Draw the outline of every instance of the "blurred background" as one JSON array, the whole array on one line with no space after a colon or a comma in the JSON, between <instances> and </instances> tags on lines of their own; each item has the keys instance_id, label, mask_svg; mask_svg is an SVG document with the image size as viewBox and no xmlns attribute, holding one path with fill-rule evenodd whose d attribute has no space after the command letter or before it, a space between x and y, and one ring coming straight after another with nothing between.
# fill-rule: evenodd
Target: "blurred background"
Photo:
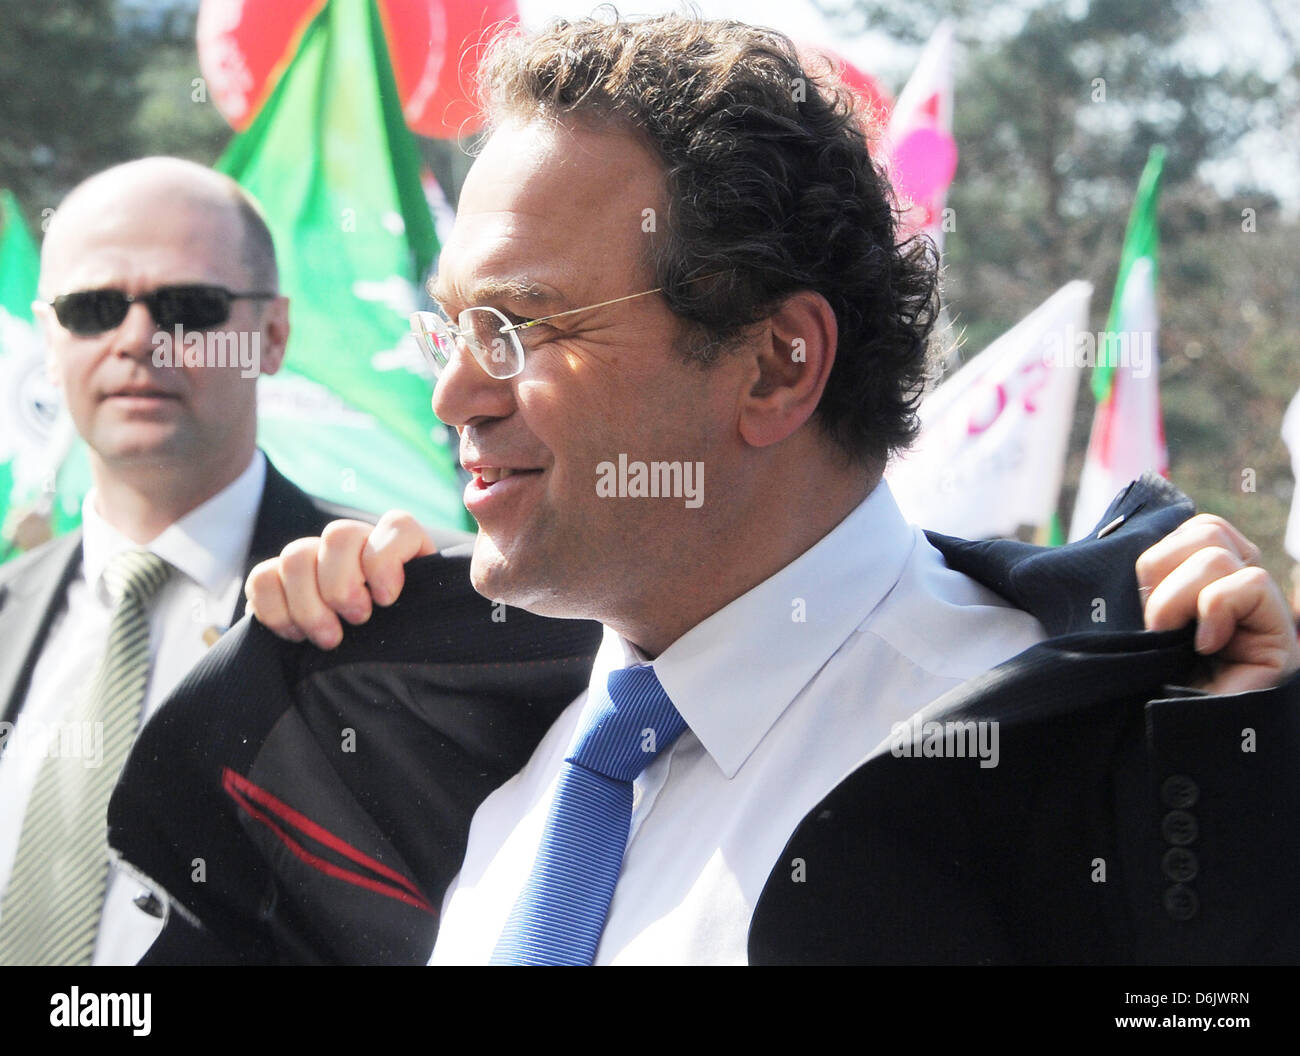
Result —
<instances>
[{"instance_id":1,"label":"blurred background","mask_svg":"<svg viewBox=\"0 0 1300 1056\"><path fill-rule=\"evenodd\" d=\"M1265 566L1287 587L1293 563L1283 543L1295 483L1281 423L1300 382L1300 10L1279 0L1084 0L987 4L914 0L756 0L693 5L702 13L775 26L826 60L863 99L911 211L909 226L943 241L945 376L949 381L1063 289L1074 290L1072 332L1114 329L1129 265L1146 255L1158 321L1158 381L1143 396L1155 445L1162 420L1169 476L1205 510L1227 516L1265 549ZM0 191L6 191L0 258L0 511L5 518L4 556L72 523L85 478L53 393L44 387L21 307L28 276L20 234L38 246L43 223L70 187L106 165L150 154L174 154L229 171L267 204L295 313L290 358L300 372L280 379L263 425L275 461L306 489L359 506L411 505L427 520L467 527L452 449L427 409L431 381L404 337L404 313L421 304L420 284L452 219L477 132L470 97L474 62L493 26L590 13L590 3L510 3L199 0L0 0ZM1036 477L1045 510L990 533L1062 538L1071 520L1094 429L1123 426L1096 414L1099 401L1116 403L1122 378L1080 362L1047 445L1059 470ZM983 469L929 489L992 488L991 480L1040 444L1022 437L1018 455L981 455ZM981 396L995 418L1018 394L988 366ZM1020 373L1049 347L1040 331L1019 355ZM1158 223L1158 258L1139 214L1143 194ZM682 5L628 1L622 15L682 9ZM306 166L323 175L324 190L285 177ZM351 295L377 307L370 318L338 308ZM978 414L953 394L965 438ZM350 266L308 266L347 256Z\"/></svg>"}]
</instances>

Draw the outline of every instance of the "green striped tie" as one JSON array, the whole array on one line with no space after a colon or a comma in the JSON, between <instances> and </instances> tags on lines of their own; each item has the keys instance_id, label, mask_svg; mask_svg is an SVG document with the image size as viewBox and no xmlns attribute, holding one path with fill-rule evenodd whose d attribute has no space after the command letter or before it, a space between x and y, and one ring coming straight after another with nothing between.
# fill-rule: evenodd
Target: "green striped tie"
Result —
<instances>
[{"instance_id":1,"label":"green striped tie","mask_svg":"<svg viewBox=\"0 0 1300 1056\"><path fill-rule=\"evenodd\" d=\"M104 659L89 688L51 738L26 810L11 878L0 909L0 965L89 965L92 957L107 885L106 811L108 799L137 732L150 666L148 606L173 570L161 557L142 551L127 551L114 557L103 574L114 606ZM84 751L65 750L72 744L93 744L102 736L102 758L89 759Z\"/></svg>"}]
</instances>

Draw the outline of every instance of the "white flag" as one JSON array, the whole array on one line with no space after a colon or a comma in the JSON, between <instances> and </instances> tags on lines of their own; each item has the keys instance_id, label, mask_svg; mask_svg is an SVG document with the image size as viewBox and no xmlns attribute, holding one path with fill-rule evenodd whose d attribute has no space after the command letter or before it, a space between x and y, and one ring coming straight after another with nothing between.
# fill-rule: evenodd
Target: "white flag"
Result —
<instances>
[{"instance_id":1,"label":"white flag","mask_svg":"<svg viewBox=\"0 0 1300 1056\"><path fill-rule=\"evenodd\" d=\"M934 390L920 406L922 431L915 446L892 462L885 476L906 518L924 528L968 538L1012 536L1021 525L1046 526L1056 509L1080 374L1079 339L1087 325L1091 285L1081 280L1069 283Z\"/></svg>"}]
</instances>

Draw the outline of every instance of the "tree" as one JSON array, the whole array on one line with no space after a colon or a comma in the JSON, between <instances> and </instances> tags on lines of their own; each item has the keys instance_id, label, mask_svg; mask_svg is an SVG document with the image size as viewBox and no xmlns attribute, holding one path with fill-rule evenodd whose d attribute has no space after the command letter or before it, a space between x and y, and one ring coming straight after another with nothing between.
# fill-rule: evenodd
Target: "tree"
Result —
<instances>
[{"instance_id":1,"label":"tree","mask_svg":"<svg viewBox=\"0 0 1300 1056\"><path fill-rule=\"evenodd\" d=\"M64 189L92 170L135 156L139 149L132 121L141 96L135 78L138 50L124 35L112 0L87 0L78 4L33 4L20 0L0 0L0 100L0 185L10 188L35 214L56 204Z\"/></svg>"},{"instance_id":2,"label":"tree","mask_svg":"<svg viewBox=\"0 0 1300 1056\"><path fill-rule=\"evenodd\" d=\"M1299 386L1300 274L1293 247L1299 230L1268 191L1244 185L1228 198L1202 180L1203 164L1231 155L1247 136L1273 128L1280 148L1300 123L1295 17L1270 0L1260 0L1263 12L1290 59L1270 81L1255 69L1206 71L1195 62L1192 38L1227 11L1210 0L1027 2L991 6L953 0L815 0L846 36L872 28L907 44L920 44L944 16L954 18L963 57L956 72L955 134L961 162L947 201L956 218L945 244L945 301L956 331L976 353L1071 277L1094 282L1093 326L1101 329L1111 298L1125 221L1148 148L1158 141L1168 148L1161 211L1161 380L1172 477L1206 509L1230 517L1264 548L1266 565L1283 584L1289 565L1280 545L1293 483L1278 428L1288 400ZM1083 387L1061 509L1069 512L1092 414L1091 397Z\"/></svg>"}]
</instances>

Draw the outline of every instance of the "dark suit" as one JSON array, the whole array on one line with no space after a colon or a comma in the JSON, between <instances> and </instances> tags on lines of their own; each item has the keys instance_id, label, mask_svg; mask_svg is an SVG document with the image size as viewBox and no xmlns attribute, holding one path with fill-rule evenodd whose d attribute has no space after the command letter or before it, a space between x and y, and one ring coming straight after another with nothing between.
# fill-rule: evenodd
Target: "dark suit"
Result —
<instances>
[{"instance_id":1,"label":"dark suit","mask_svg":"<svg viewBox=\"0 0 1300 1056\"><path fill-rule=\"evenodd\" d=\"M81 561L81 534L79 530L45 544L0 567L0 702L5 720L14 721L24 701L34 669L51 626L62 606L68 584L79 572ZM312 498L281 475L268 460L264 488L254 527L245 574L258 562L274 557L290 542L301 537L319 535L325 524L340 517L357 517L359 512ZM243 615L245 600L241 590L231 617L232 624Z\"/></svg>"},{"instance_id":2,"label":"dark suit","mask_svg":"<svg viewBox=\"0 0 1300 1056\"><path fill-rule=\"evenodd\" d=\"M1102 523L1123 519L1117 531L1055 550L931 537L950 563L1036 615L1054 638L946 695L925 716L1000 722L1002 755L995 769L969 759L874 757L809 814L774 867L751 924L751 961L1147 961L1264 960L1300 956L1292 881L1300 866L1299 679L1267 692L1211 699L1161 689L1194 674L1189 633L1142 633L1133 566L1137 556L1192 513L1191 503L1159 479L1143 478L1113 504ZM225 638L143 731L109 807L110 843L135 867L161 884L179 909L148 959L423 963L431 951L440 899L457 871L477 803L526 761L553 718L585 687L596 631L510 612L503 636L453 560L434 558L411 563L403 597L329 654L281 641L248 622ZM1241 759L1241 729L1257 731L1257 752ZM196 884L190 866L200 857L218 869ZM338 747L351 729L357 751Z\"/></svg>"}]
</instances>

